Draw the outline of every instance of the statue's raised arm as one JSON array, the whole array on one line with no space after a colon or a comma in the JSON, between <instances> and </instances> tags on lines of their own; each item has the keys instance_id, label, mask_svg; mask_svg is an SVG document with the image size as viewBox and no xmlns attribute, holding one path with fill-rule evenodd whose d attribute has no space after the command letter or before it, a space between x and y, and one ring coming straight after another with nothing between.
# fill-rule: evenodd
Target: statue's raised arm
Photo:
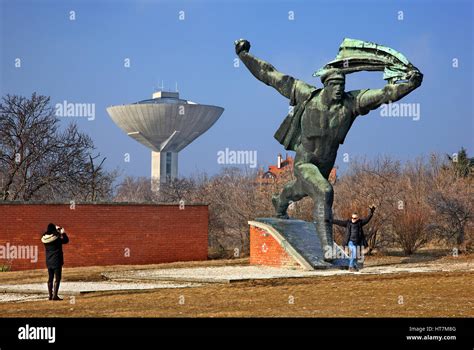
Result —
<instances>
[{"instance_id":1,"label":"statue's raised arm","mask_svg":"<svg viewBox=\"0 0 474 350\"><path fill-rule=\"evenodd\" d=\"M383 89L369 89L360 96L359 105L360 110L368 111L376 109L383 104L394 102L399 100L420 86L424 75L419 70L414 70L410 75L407 82L393 84L389 82Z\"/></svg>"},{"instance_id":2,"label":"statue's raised arm","mask_svg":"<svg viewBox=\"0 0 474 350\"><path fill-rule=\"evenodd\" d=\"M299 96L298 92L312 89L313 87L289 75L279 72L273 65L250 54L249 51L251 46L249 41L243 39L234 41L236 53L251 73L259 80L265 84L274 88L281 94L290 100L290 105L295 105L299 99L304 98L304 96ZM298 90L294 88L298 85ZM305 95L302 92L301 95Z\"/></svg>"}]
</instances>

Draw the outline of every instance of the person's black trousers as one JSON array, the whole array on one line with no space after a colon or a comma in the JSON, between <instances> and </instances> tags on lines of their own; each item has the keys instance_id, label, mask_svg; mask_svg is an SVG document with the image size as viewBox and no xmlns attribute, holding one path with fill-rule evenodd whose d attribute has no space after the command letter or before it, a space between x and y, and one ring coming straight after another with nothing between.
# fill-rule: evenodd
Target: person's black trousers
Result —
<instances>
[{"instance_id":1,"label":"person's black trousers","mask_svg":"<svg viewBox=\"0 0 474 350\"><path fill-rule=\"evenodd\" d=\"M48 268L48 274L49 278L48 279L48 283L53 283L53 280L55 276L55 280L59 282L61 280L62 272L62 267L58 267L56 268Z\"/></svg>"},{"instance_id":2,"label":"person's black trousers","mask_svg":"<svg viewBox=\"0 0 474 350\"><path fill-rule=\"evenodd\" d=\"M61 279L62 275L62 267L57 267L55 268L48 268L48 286L49 300L53 300L53 297L57 297L58 292ZM53 293L53 281L55 278L54 289L54 296Z\"/></svg>"}]
</instances>

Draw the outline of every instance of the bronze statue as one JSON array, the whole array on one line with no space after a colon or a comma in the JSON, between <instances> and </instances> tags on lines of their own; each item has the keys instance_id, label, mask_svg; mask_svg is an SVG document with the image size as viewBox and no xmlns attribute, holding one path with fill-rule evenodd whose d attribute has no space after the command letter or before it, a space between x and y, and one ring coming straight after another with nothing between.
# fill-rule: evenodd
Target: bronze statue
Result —
<instances>
[{"instance_id":1,"label":"bronze statue","mask_svg":"<svg viewBox=\"0 0 474 350\"><path fill-rule=\"evenodd\" d=\"M276 70L272 65L249 54L250 42L242 39L235 41L235 49L238 56L253 75L262 82L273 87L290 101L293 110L285 119L275 134L275 138L288 150L296 151L294 167L295 180L286 184L282 192L273 196L272 201L278 218L289 219L287 211L290 202L295 202L309 195L315 204L313 215L322 246L333 245L332 228L333 187L328 181L329 174L334 165L339 145L343 143L346 136L357 116L364 115L386 103L397 101L421 85L423 76L419 70L408 62L403 55L392 49L372 43L349 39L345 39L336 58L313 75L321 77L323 88L318 88ZM345 92L345 74L361 71L384 71L384 78L389 82L383 89L367 89Z\"/></svg>"}]
</instances>

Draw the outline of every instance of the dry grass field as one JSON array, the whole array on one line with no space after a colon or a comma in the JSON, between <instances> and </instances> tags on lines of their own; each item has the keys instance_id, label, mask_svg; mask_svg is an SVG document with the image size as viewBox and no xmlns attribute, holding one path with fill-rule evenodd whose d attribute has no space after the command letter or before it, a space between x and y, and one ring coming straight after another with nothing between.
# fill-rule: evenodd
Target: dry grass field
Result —
<instances>
[{"instance_id":1,"label":"dry grass field","mask_svg":"<svg viewBox=\"0 0 474 350\"><path fill-rule=\"evenodd\" d=\"M0 314L4 317L474 317L474 269L459 271L412 273L398 273L378 275L349 274L334 276L244 281L222 284L211 283L192 288L163 289L135 292L113 292L92 293L71 297L66 296L62 302L52 302L45 300L0 303ZM73 268L64 268L64 281L102 281L101 272L137 269L150 269L174 267L207 266L217 266L248 263L245 259L233 260L167 264L144 266L128 266ZM406 265L442 263L447 266L463 263L472 264L474 259L473 255L450 257L443 252L423 251L409 258L396 255L372 257L367 258L366 266ZM0 284L45 282L45 270L0 273Z\"/></svg>"}]
</instances>

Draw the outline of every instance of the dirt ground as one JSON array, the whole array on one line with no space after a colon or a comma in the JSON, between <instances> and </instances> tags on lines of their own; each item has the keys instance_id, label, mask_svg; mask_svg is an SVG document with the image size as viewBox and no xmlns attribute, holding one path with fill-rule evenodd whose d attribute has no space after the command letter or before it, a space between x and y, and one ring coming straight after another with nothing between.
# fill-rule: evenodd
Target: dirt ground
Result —
<instances>
[{"instance_id":1,"label":"dirt ground","mask_svg":"<svg viewBox=\"0 0 474 350\"><path fill-rule=\"evenodd\" d=\"M0 316L5 317L474 317L474 271L453 271L372 275L353 274L304 278L260 280L222 284L209 284L193 288L163 289L148 291L92 293L73 297L66 296L63 302L52 302L45 300L0 303ZM65 268L63 274L65 281L102 281L101 272L140 269L241 264L248 263L245 259L233 260L179 263L142 266L129 266L74 268ZM409 258L398 255L367 257L366 266L441 264L474 263L473 255L452 257L443 251L423 251ZM0 284L45 282L45 270L0 273Z\"/></svg>"}]
</instances>

